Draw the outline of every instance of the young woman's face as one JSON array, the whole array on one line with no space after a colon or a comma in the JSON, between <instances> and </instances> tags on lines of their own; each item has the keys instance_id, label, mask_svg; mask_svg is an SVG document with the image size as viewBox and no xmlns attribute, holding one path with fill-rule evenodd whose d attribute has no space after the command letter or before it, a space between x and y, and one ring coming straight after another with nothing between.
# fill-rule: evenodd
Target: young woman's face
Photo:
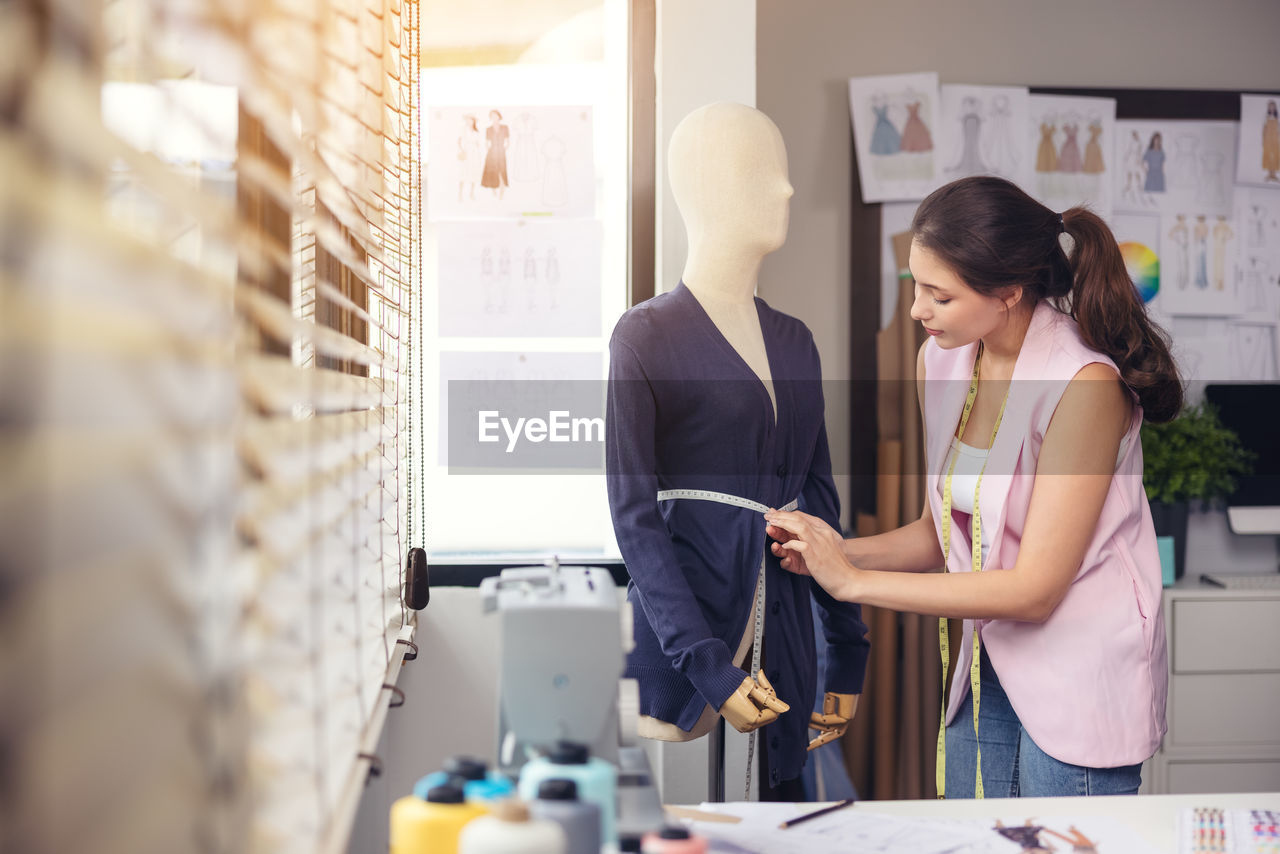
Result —
<instances>
[{"instance_id":1,"label":"young woman's face","mask_svg":"<svg viewBox=\"0 0 1280 854\"><path fill-rule=\"evenodd\" d=\"M915 282L915 295L910 314L912 318L922 323L927 333L935 338L939 346L945 349L960 347L974 342L996 329L1006 309L1005 305L999 298L982 295L964 283L958 275L931 251L913 241L910 252L909 267Z\"/></svg>"}]
</instances>

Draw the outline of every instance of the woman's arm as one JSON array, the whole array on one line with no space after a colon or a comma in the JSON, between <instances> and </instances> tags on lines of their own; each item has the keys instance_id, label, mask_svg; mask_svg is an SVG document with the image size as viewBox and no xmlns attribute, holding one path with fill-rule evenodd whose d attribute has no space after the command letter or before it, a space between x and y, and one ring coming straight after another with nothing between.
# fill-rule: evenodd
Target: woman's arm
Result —
<instances>
[{"instance_id":1,"label":"woman's arm","mask_svg":"<svg viewBox=\"0 0 1280 854\"><path fill-rule=\"evenodd\" d=\"M839 535L804 514L766 513L766 521L789 531L793 537L783 548L803 554L808 571L835 597L893 609L952 618L1007 619L1039 622L1051 615L1075 578L1094 532L1109 488L1120 442L1132 410L1128 395L1112 368L1096 363L1084 367L1070 383L1058 405L1042 445L1027 520L1015 565L1006 571L975 573L919 574L865 571L847 561Z\"/></svg>"},{"instance_id":2,"label":"woman's arm","mask_svg":"<svg viewBox=\"0 0 1280 854\"><path fill-rule=\"evenodd\" d=\"M856 567L867 570L901 572L931 572L941 568L944 562L936 528L933 523L929 504L926 498L920 519L893 530L871 536L846 539L843 548L845 558ZM772 552L779 557L784 568L802 574L808 574L799 553L784 549L779 543L792 539L792 535L777 526L767 526L766 533L779 542L772 544ZM919 410L923 415L925 369L924 352L927 341L917 351L916 382Z\"/></svg>"}]
</instances>

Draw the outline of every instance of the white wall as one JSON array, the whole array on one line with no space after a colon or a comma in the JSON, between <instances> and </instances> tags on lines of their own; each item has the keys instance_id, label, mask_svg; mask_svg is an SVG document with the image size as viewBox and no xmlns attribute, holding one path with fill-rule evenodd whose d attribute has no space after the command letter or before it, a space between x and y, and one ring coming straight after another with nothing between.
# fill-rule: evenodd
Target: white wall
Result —
<instances>
[{"instance_id":1,"label":"white wall","mask_svg":"<svg viewBox=\"0 0 1280 854\"><path fill-rule=\"evenodd\" d=\"M1280 3L1275 0L1074 0L966 0L962 3L939 0L785 0L761 0L757 14L756 105L774 119L786 139L794 195L788 243L764 262L759 293L774 306L807 322L816 337L827 380L849 378L850 261L849 256L851 141L846 81L851 76L934 70L944 82L1137 88L1280 89ZM847 396L827 399L828 425L836 471L848 471L849 406Z\"/></svg>"},{"instance_id":2,"label":"white wall","mask_svg":"<svg viewBox=\"0 0 1280 854\"><path fill-rule=\"evenodd\" d=\"M715 101L730 101L755 106L757 81L756 30L757 13L755 0L657 0L656 80L657 84L656 128L657 144L656 178L660 191L656 196L655 238L657 261L655 268L655 294L673 289L680 279L687 253L687 237L667 180L666 153L672 131L682 118L695 108Z\"/></svg>"}]
</instances>

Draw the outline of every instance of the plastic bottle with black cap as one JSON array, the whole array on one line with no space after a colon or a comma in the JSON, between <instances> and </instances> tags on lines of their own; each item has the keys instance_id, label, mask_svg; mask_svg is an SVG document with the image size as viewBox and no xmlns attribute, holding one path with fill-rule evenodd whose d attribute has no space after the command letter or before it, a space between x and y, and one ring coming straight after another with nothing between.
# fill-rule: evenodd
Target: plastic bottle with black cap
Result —
<instances>
[{"instance_id":1,"label":"plastic bottle with black cap","mask_svg":"<svg viewBox=\"0 0 1280 854\"><path fill-rule=\"evenodd\" d=\"M576 783L572 779L553 778L544 780L538 785L537 798L529 802L530 814L535 817L555 821L563 828L567 841L567 854L599 854L602 844L601 810L598 804L580 800Z\"/></svg>"}]
</instances>

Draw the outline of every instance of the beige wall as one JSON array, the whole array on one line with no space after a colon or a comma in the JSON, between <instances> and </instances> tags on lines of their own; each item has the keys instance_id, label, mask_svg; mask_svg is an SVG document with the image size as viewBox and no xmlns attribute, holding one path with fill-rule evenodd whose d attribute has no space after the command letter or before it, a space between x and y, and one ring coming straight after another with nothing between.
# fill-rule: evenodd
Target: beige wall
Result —
<instances>
[{"instance_id":1,"label":"beige wall","mask_svg":"<svg viewBox=\"0 0 1280 854\"><path fill-rule=\"evenodd\" d=\"M851 143L846 81L851 76L937 70L943 83L1005 84L1114 87L1280 89L1280 0L866 0L757 0L757 106L776 121L786 140L795 194L788 243L764 263L759 293L775 307L802 318L815 333L828 380L848 377L849 257L846 237L849 227ZM828 422L836 471L848 471L848 401L828 398Z\"/></svg>"}]
</instances>

